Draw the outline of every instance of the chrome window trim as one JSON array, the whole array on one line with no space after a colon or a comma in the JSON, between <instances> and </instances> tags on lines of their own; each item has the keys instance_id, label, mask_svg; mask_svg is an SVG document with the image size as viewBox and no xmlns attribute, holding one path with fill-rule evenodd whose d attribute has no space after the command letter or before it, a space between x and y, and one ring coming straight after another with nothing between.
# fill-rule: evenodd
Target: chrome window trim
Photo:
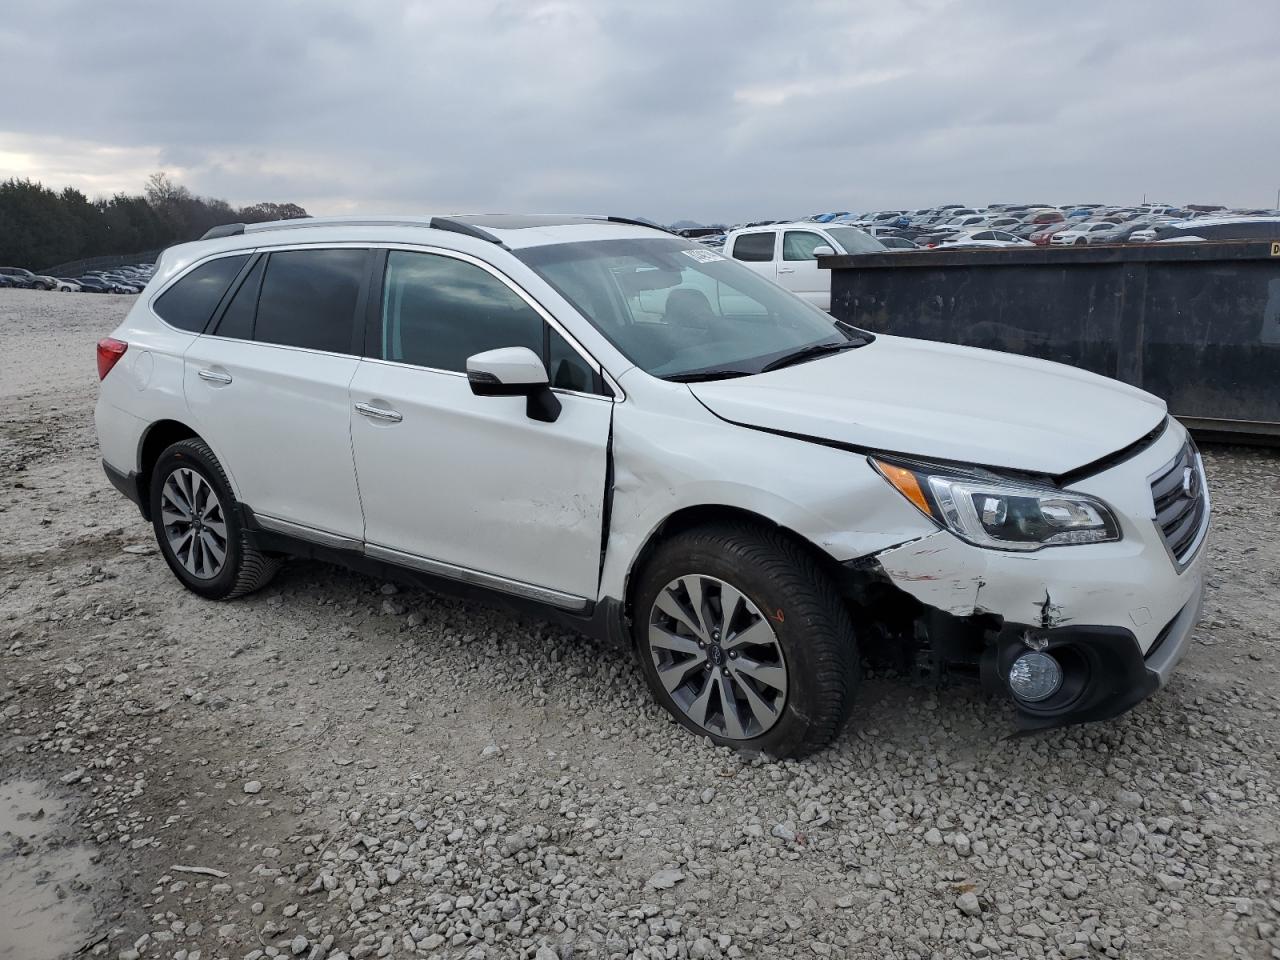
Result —
<instances>
[{"instance_id":1,"label":"chrome window trim","mask_svg":"<svg viewBox=\"0 0 1280 960\"><path fill-rule=\"evenodd\" d=\"M505 285L532 309L585 361L592 371L599 374L607 383L616 396L601 399L621 401L625 399L625 394L615 380L603 366L552 313L511 278L493 264L471 254L449 248L428 244L415 244L403 241L390 242L375 242L368 245L373 249L439 255L469 263L480 268ZM388 361L381 358L367 358L387 363L398 363L415 368L466 375L458 371L445 371L416 364L405 364L401 361ZM599 396L595 394L584 394L578 391L565 391L573 394Z\"/></svg>"}]
</instances>

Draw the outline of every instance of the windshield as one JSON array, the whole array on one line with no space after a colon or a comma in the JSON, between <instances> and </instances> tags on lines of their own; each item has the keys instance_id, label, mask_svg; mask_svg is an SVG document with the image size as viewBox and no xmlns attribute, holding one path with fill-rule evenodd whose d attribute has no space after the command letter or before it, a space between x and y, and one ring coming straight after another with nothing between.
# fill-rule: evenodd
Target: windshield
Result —
<instances>
[{"instance_id":1,"label":"windshield","mask_svg":"<svg viewBox=\"0 0 1280 960\"><path fill-rule=\"evenodd\" d=\"M828 227L826 232L837 241L847 254L875 253L883 251L884 247L878 240L861 230L850 227Z\"/></svg>"},{"instance_id":2,"label":"windshield","mask_svg":"<svg viewBox=\"0 0 1280 960\"><path fill-rule=\"evenodd\" d=\"M708 379L760 373L771 361L814 345L871 341L871 336L847 326L742 265L712 250L675 238L648 238L558 244L521 249L513 252L585 316L628 359L652 375L670 379L689 378L704 373Z\"/></svg>"}]
</instances>

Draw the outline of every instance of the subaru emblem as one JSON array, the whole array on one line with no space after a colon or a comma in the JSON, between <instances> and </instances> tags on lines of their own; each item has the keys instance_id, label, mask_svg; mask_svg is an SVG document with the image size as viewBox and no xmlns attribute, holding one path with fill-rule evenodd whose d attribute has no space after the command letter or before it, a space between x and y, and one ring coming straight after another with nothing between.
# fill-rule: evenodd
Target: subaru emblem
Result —
<instances>
[{"instance_id":1,"label":"subaru emblem","mask_svg":"<svg viewBox=\"0 0 1280 960\"><path fill-rule=\"evenodd\" d=\"M1185 496L1194 499L1197 495L1198 477L1193 467L1189 466L1184 468L1182 478L1182 489Z\"/></svg>"}]
</instances>

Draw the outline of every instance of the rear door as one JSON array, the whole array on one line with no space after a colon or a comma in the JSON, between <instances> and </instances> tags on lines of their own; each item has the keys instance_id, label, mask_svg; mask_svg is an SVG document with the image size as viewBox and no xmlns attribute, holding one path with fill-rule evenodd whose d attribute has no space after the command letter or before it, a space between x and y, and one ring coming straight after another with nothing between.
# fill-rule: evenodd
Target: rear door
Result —
<instances>
[{"instance_id":1,"label":"rear door","mask_svg":"<svg viewBox=\"0 0 1280 960\"><path fill-rule=\"evenodd\" d=\"M738 234L733 240L731 248L726 251L731 257L743 263L756 272L772 281L778 281L778 232L774 230L759 230Z\"/></svg>"},{"instance_id":2,"label":"rear door","mask_svg":"<svg viewBox=\"0 0 1280 960\"><path fill-rule=\"evenodd\" d=\"M357 547L364 527L351 452L349 384L357 368L356 346L364 339L355 319L363 308L370 251L354 247L312 247L260 253L206 334L194 339L184 355L184 389L196 430L205 438L232 479L240 500L252 509L264 526L336 546Z\"/></svg>"},{"instance_id":3,"label":"rear door","mask_svg":"<svg viewBox=\"0 0 1280 960\"><path fill-rule=\"evenodd\" d=\"M782 286L824 310L830 308L830 282L831 274L829 270L819 270L813 250L824 245L834 247L830 240L817 232L802 230L786 230L782 236L781 259L778 269L778 281Z\"/></svg>"}]
</instances>

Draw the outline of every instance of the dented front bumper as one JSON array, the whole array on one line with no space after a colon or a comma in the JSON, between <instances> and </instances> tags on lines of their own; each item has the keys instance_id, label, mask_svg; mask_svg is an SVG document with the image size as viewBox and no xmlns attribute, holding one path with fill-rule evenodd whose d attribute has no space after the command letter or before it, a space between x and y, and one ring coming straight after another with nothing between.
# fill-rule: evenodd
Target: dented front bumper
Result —
<instances>
[{"instance_id":1,"label":"dented front bumper","mask_svg":"<svg viewBox=\"0 0 1280 960\"><path fill-rule=\"evenodd\" d=\"M944 530L878 553L874 559L889 582L927 607L957 618L975 618L999 625L980 653L981 672L989 686L1013 696L1004 679L1014 658L1028 649L1062 650L1062 657L1076 665L1079 690L1042 706L1015 700L1024 727L1048 726L1106 718L1124 712L1163 684L1185 651L1199 615L1203 591L1205 547L1201 538L1194 555L1179 563L1169 553L1157 521L1150 481L1186 443L1185 431L1175 424L1150 448L1110 469L1069 486L1107 502L1122 527L1122 540L1112 543L1044 548L1033 552L998 551L973 546Z\"/></svg>"}]
</instances>

